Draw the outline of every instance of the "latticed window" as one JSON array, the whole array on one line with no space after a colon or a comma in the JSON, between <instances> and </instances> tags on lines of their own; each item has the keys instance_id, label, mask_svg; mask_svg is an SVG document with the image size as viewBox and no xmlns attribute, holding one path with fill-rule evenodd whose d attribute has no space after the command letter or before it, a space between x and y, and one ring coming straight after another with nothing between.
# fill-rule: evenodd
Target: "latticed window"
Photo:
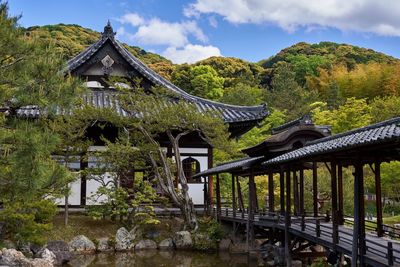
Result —
<instances>
[{"instance_id":1,"label":"latticed window","mask_svg":"<svg viewBox=\"0 0 400 267\"><path fill-rule=\"evenodd\" d=\"M200 172L200 162L195 159L191 157L188 157L182 161L183 167L184 172L188 182L199 182L199 180L193 178L194 175Z\"/></svg>"}]
</instances>

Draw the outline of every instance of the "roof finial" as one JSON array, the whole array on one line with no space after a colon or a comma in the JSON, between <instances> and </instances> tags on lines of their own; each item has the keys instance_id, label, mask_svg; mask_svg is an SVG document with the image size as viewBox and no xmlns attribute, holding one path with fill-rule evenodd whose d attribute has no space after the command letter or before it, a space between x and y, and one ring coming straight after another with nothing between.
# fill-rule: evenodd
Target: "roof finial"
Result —
<instances>
[{"instance_id":1,"label":"roof finial","mask_svg":"<svg viewBox=\"0 0 400 267\"><path fill-rule=\"evenodd\" d=\"M116 33L114 32L110 22L110 20L108 20L107 24L104 28L104 30L102 34L102 38L114 38L114 37Z\"/></svg>"}]
</instances>

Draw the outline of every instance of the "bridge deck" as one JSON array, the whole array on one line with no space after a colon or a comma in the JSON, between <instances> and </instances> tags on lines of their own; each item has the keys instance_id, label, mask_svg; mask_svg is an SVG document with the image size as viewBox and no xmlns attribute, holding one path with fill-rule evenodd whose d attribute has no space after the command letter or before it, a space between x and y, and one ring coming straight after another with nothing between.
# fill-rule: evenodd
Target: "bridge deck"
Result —
<instances>
[{"instance_id":1,"label":"bridge deck","mask_svg":"<svg viewBox=\"0 0 400 267\"><path fill-rule=\"evenodd\" d=\"M302 219L299 217L292 217L289 230L292 236L297 236L330 249L333 249L346 255L351 256L352 252L353 232L352 228L345 226L339 226L339 242L336 244L333 243L332 232L333 227L331 222L326 222L320 218L308 217L304 218L304 225L302 228ZM366 252L364 258L366 264L373 266L400 266L400 242L384 237L379 237L371 233L366 233ZM285 227L283 216L269 215L263 215L255 214L252 224L262 228L274 228L284 231ZM229 221L244 224L248 222L248 215L245 213L237 212L235 217L231 209L224 209L219 218L224 221Z\"/></svg>"}]
</instances>

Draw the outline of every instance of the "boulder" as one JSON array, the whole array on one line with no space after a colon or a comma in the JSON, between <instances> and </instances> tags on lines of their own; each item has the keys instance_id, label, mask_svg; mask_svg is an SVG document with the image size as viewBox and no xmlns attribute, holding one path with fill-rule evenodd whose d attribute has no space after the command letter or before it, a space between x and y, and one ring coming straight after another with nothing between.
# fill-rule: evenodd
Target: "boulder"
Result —
<instances>
[{"instance_id":1,"label":"boulder","mask_svg":"<svg viewBox=\"0 0 400 267\"><path fill-rule=\"evenodd\" d=\"M157 245L153 240L147 239L146 240L142 240L138 242L135 246L135 250L152 249L157 249Z\"/></svg>"},{"instance_id":2,"label":"boulder","mask_svg":"<svg viewBox=\"0 0 400 267\"><path fill-rule=\"evenodd\" d=\"M110 243L108 238L101 238L97 240L98 242L97 251L102 252L109 252L114 251L114 248Z\"/></svg>"},{"instance_id":3,"label":"boulder","mask_svg":"<svg viewBox=\"0 0 400 267\"><path fill-rule=\"evenodd\" d=\"M174 229L182 229L184 224L184 220L183 219L178 217L174 217L172 220L172 224L174 225Z\"/></svg>"},{"instance_id":4,"label":"boulder","mask_svg":"<svg viewBox=\"0 0 400 267\"><path fill-rule=\"evenodd\" d=\"M159 243L158 247L161 249L172 249L174 248L174 244L172 238L168 238L163 240Z\"/></svg>"},{"instance_id":5,"label":"boulder","mask_svg":"<svg viewBox=\"0 0 400 267\"><path fill-rule=\"evenodd\" d=\"M127 229L123 227L119 229L118 230L115 237L115 250L118 251L125 251L133 249L135 244L134 243L136 236L135 231L136 233L135 227L131 232L127 231Z\"/></svg>"},{"instance_id":6,"label":"boulder","mask_svg":"<svg viewBox=\"0 0 400 267\"><path fill-rule=\"evenodd\" d=\"M57 264L57 258L55 254L53 252L46 248L42 249L44 250L38 251L40 252L36 255L40 258L45 260L49 262L54 265L55 264Z\"/></svg>"},{"instance_id":7,"label":"boulder","mask_svg":"<svg viewBox=\"0 0 400 267\"><path fill-rule=\"evenodd\" d=\"M14 249L3 249L2 252L1 264L7 266L12 266L33 267L50 267L54 266L53 263L46 259L38 259L40 258L33 259L29 259L24 256L23 253Z\"/></svg>"},{"instance_id":8,"label":"boulder","mask_svg":"<svg viewBox=\"0 0 400 267\"><path fill-rule=\"evenodd\" d=\"M232 244L232 240L230 239L222 239L219 243L218 247L220 251L229 251Z\"/></svg>"},{"instance_id":9,"label":"boulder","mask_svg":"<svg viewBox=\"0 0 400 267\"><path fill-rule=\"evenodd\" d=\"M70 251L82 253L94 253L96 249L96 248L93 242L85 236L84 235L80 235L75 237L70 241L69 246Z\"/></svg>"},{"instance_id":10,"label":"boulder","mask_svg":"<svg viewBox=\"0 0 400 267\"><path fill-rule=\"evenodd\" d=\"M59 240L52 240L54 241L49 241L46 246L46 248L52 252L56 257L56 265L61 265L66 263L70 261L71 259L71 252L69 251L69 247L67 243L65 241Z\"/></svg>"},{"instance_id":11,"label":"boulder","mask_svg":"<svg viewBox=\"0 0 400 267\"><path fill-rule=\"evenodd\" d=\"M173 239L174 244L177 249L187 249L192 248L193 244L192 238L190 232L186 231L179 231L174 234Z\"/></svg>"}]
</instances>

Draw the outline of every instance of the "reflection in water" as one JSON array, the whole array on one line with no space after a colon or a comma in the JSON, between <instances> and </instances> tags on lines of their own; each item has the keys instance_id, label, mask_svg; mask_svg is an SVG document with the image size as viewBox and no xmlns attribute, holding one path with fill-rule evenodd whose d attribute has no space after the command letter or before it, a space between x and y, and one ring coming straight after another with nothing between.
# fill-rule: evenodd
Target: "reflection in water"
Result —
<instances>
[{"instance_id":1,"label":"reflection in water","mask_svg":"<svg viewBox=\"0 0 400 267\"><path fill-rule=\"evenodd\" d=\"M93 255L76 255L67 266L72 267L97 267L104 266L127 267L210 267L253 267L258 266L257 259L250 259L245 255L231 255L228 253L210 253L186 251L169 251L148 250L144 251L139 251L132 253L105 253Z\"/></svg>"}]
</instances>

